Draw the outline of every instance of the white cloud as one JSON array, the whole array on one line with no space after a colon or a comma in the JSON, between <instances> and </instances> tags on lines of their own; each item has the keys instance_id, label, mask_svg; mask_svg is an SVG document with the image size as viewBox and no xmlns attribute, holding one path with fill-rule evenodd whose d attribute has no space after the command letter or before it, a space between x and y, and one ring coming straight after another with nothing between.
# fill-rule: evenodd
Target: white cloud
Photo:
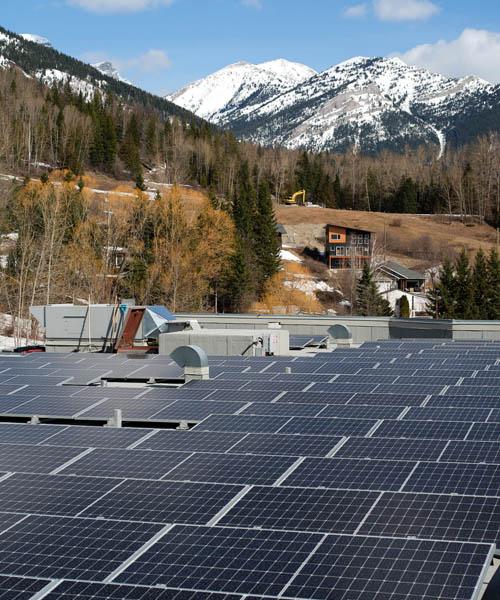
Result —
<instances>
[{"instance_id":1,"label":"white cloud","mask_svg":"<svg viewBox=\"0 0 500 600\"><path fill-rule=\"evenodd\" d=\"M162 50L149 49L149 51L137 58L129 61L129 68L135 68L142 72L148 73L159 72L169 68L171 66L171 62L166 52Z\"/></svg>"},{"instance_id":2,"label":"white cloud","mask_svg":"<svg viewBox=\"0 0 500 600\"><path fill-rule=\"evenodd\" d=\"M396 53L392 55L399 57L408 64L425 68L435 72L450 76L459 77L470 75L475 75L495 83L500 83L500 33L471 29L465 29L458 39L449 42L441 40L433 44L425 44L417 46L404 53Z\"/></svg>"},{"instance_id":3,"label":"white cloud","mask_svg":"<svg viewBox=\"0 0 500 600\"><path fill-rule=\"evenodd\" d=\"M137 12L160 6L168 6L176 0L66 0L69 5L78 7L90 12L101 14L110 13L118 13Z\"/></svg>"},{"instance_id":4,"label":"white cloud","mask_svg":"<svg viewBox=\"0 0 500 600\"><path fill-rule=\"evenodd\" d=\"M262 10L263 6L262 2L259 0L241 0L241 3L245 6L259 10Z\"/></svg>"},{"instance_id":5,"label":"white cloud","mask_svg":"<svg viewBox=\"0 0 500 600\"><path fill-rule=\"evenodd\" d=\"M440 12L440 8L435 4L429 0L374 0L373 6L376 16L383 21L405 21L424 20Z\"/></svg>"},{"instance_id":6,"label":"white cloud","mask_svg":"<svg viewBox=\"0 0 500 600\"><path fill-rule=\"evenodd\" d=\"M343 16L347 18L360 18L366 16L368 11L367 3L362 3L362 4L350 6L345 8L343 12Z\"/></svg>"},{"instance_id":7,"label":"white cloud","mask_svg":"<svg viewBox=\"0 0 500 600\"><path fill-rule=\"evenodd\" d=\"M157 73L170 68L171 62L167 54L164 50L151 49L138 57L127 59L121 59L113 58L102 52L98 51L87 52L81 55L81 59L86 62L92 64L104 61L108 61L112 63L117 70L122 74L124 74L132 71L144 73Z\"/></svg>"}]
</instances>

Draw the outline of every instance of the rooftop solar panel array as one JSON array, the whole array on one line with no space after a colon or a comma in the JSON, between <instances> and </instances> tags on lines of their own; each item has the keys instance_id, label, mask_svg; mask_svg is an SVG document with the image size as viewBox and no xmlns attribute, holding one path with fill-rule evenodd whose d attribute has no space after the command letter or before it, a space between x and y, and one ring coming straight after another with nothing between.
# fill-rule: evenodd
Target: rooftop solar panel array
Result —
<instances>
[{"instance_id":1,"label":"rooftop solar panel array","mask_svg":"<svg viewBox=\"0 0 500 600\"><path fill-rule=\"evenodd\" d=\"M85 354L45 354L0 358L0 600L124 599L144 600L260 600L264 597L301 600L477 599L499 538L500 516L500 344L438 340L372 342L357 348L293 357L210 357L212 379L181 385L181 373L168 357ZM140 420L142 427L99 427L120 407L126 426ZM103 376L142 381L140 385L97 385ZM307 336L292 343L303 346L322 343ZM173 429L183 421L191 423L189 430ZM168 385L146 383L151 379L171 381ZM68 425L74 419L89 426ZM1 422L23 418L25 423Z\"/></svg>"}]
</instances>

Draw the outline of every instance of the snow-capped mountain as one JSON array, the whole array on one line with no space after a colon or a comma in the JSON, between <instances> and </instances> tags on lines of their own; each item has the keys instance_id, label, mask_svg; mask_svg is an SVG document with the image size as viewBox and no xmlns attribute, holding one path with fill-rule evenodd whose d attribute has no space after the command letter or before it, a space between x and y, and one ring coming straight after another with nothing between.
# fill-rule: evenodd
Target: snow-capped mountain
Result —
<instances>
[{"instance_id":1,"label":"snow-capped mountain","mask_svg":"<svg viewBox=\"0 0 500 600\"><path fill-rule=\"evenodd\" d=\"M355 57L318 74L302 64L295 79L287 75L292 72L287 61L275 61L256 66L240 63L227 67L172 94L170 99L215 123L231 128L238 137L267 145L279 144L289 148L303 148L314 151L344 151L350 144L357 144L366 152L386 147L397 150L405 146L431 142L437 144L442 152L448 140L459 144L466 136L488 131L496 119L497 129L500 129L499 110L500 87L472 76L457 80L407 65L398 58L375 58ZM281 68L272 71L277 62Z\"/></svg>"},{"instance_id":2,"label":"snow-capped mountain","mask_svg":"<svg viewBox=\"0 0 500 600\"><path fill-rule=\"evenodd\" d=\"M19 34L23 39L39 44L43 46L51 48L53 47L51 42L47 38L34 34L24 33L20 33L22 34Z\"/></svg>"},{"instance_id":3,"label":"snow-capped mountain","mask_svg":"<svg viewBox=\"0 0 500 600\"><path fill-rule=\"evenodd\" d=\"M122 77L112 62L106 60L96 63L92 64L92 66L102 73L117 80L129 84L131 83L129 81Z\"/></svg>"},{"instance_id":4,"label":"snow-capped mountain","mask_svg":"<svg viewBox=\"0 0 500 600\"><path fill-rule=\"evenodd\" d=\"M120 76L112 64L100 64L93 66L55 50L47 39L33 34L26 34L20 35L7 30L0 26L0 69L13 69L24 74L28 78L34 77L50 86L54 84L61 86L68 84L74 93L81 93L86 100L92 99L97 91L101 93L111 92L116 95L122 97L125 103L135 103L144 106L153 107L166 117L176 115L188 121L194 118L193 114L162 98L154 95L132 85Z\"/></svg>"},{"instance_id":5,"label":"snow-capped mountain","mask_svg":"<svg viewBox=\"0 0 500 600\"><path fill-rule=\"evenodd\" d=\"M316 73L313 69L301 64L280 59L255 65L244 62L239 62L228 66L203 79L196 81L165 98L193 112L199 116L215 123L222 124L229 122L243 114L248 114L256 109L269 100L307 80Z\"/></svg>"}]
</instances>

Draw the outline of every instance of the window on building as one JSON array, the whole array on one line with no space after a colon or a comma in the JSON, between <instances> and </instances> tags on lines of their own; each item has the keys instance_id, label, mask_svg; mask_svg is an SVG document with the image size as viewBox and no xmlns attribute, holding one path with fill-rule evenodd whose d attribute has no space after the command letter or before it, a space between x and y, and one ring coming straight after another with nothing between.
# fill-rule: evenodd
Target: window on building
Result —
<instances>
[{"instance_id":1,"label":"window on building","mask_svg":"<svg viewBox=\"0 0 500 600\"><path fill-rule=\"evenodd\" d=\"M359 234L358 237L358 242L359 244L363 244L363 236L364 238L363 234Z\"/></svg>"},{"instance_id":2,"label":"window on building","mask_svg":"<svg viewBox=\"0 0 500 600\"><path fill-rule=\"evenodd\" d=\"M331 233L330 235L330 239L333 240L339 240L341 239L341 235L337 233Z\"/></svg>"},{"instance_id":3,"label":"window on building","mask_svg":"<svg viewBox=\"0 0 500 600\"><path fill-rule=\"evenodd\" d=\"M337 246L336 251L337 256L344 256L344 254L345 250L343 246Z\"/></svg>"}]
</instances>

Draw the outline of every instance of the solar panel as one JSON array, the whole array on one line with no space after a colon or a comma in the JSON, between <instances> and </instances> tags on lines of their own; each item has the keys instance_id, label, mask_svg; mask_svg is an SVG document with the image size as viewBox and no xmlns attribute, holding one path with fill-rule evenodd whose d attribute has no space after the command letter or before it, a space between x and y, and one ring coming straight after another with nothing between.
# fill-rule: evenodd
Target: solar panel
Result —
<instances>
[{"instance_id":1,"label":"solar panel","mask_svg":"<svg viewBox=\"0 0 500 600\"><path fill-rule=\"evenodd\" d=\"M318 436L312 436L261 434L247 434L242 440L226 451L233 453L264 454L286 456L326 456L342 438L340 437Z\"/></svg>"},{"instance_id":2,"label":"solar panel","mask_svg":"<svg viewBox=\"0 0 500 600\"><path fill-rule=\"evenodd\" d=\"M476 408L491 409L499 406L499 399L495 396L487 396L479 397L448 395L441 396L432 396L427 402L426 406L434 408L443 407L469 408L473 407Z\"/></svg>"},{"instance_id":3,"label":"solar panel","mask_svg":"<svg viewBox=\"0 0 500 600\"><path fill-rule=\"evenodd\" d=\"M115 428L102 428L82 426L71 426L67 427L59 427L59 432L47 439L42 443L53 446L70 446L104 448L126 448L151 433L154 430L142 428L135 429Z\"/></svg>"},{"instance_id":4,"label":"solar panel","mask_svg":"<svg viewBox=\"0 0 500 600\"><path fill-rule=\"evenodd\" d=\"M156 522L168 522L205 524L213 517L232 499L245 488L239 486L205 483L197 483L177 481L148 481L126 480L100 500L82 512L80 516L84 516L133 521Z\"/></svg>"},{"instance_id":5,"label":"solar panel","mask_svg":"<svg viewBox=\"0 0 500 600\"><path fill-rule=\"evenodd\" d=\"M324 408L318 416L322 418L325 417L347 418L384 419L397 419L404 409L400 406L385 406L381 405L371 406L367 398L367 405L331 405Z\"/></svg>"},{"instance_id":6,"label":"solar panel","mask_svg":"<svg viewBox=\"0 0 500 600\"><path fill-rule=\"evenodd\" d=\"M450 441L446 447L441 457L441 461L450 462L485 463L500 464L500 443L489 442L457 441Z\"/></svg>"},{"instance_id":7,"label":"solar panel","mask_svg":"<svg viewBox=\"0 0 500 600\"><path fill-rule=\"evenodd\" d=\"M491 413L491 409L473 408L427 407L413 407L403 416L404 420L408 420L459 421L471 421L486 422Z\"/></svg>"},{"instance_id":8,"label":"solar panel","mask_svg":"<svg viewBox=\"0 0 500 600\"><path fill-rule=\"evenodd\" d=\"M495 442L500 441L500 423L474 423L471 428L465 439L474 441L490 441Z\"/></svg>"},{"instance_id":9,"label":"solar panel","mask_svg":"<svg viewBox=\"0 0 500 600\"><path fill-rule=\"evenodd\" d=\"M174 402L167 407L160 410L151 416L157 420L201 420L212 414L233 414L245 407L247 403L239 402L193 401L187 400L179 400Z\"/></svg>"},{"instance_id":10,"label":"solar panel","mask_svg":"<svg viewBox=\"0 0 500 600\"><path fill-rule=\"evenodd\" d=\"M44 442L55 434L65 430L67 426L49 425L37 425L18 423L0 423L0 443L5 443L14 442L20 444L36 444Z\"/></svg>"},{"instance_id":11,"label":"solar panel","mask_svg":"<svg viewBox=\"0 0 500 600\"><path fill-rule=\"evenodd\" d=\"M189 430L189 431L164 430L162 431L157 431L155 435L145 438L138 446L139 449L149 449L163 451L173 450L177 451L198 452L217 452L222 453L229 449L246 436L244 433L233 433L225 432L223 436L218 432Z\"/></svg>"},{"instance_id":12,"label":"solar panel","mask_svg":"<svg viewBox=\"0 0 500 600\"><path fill-rule=\"evenodd\" d=\"M398 598L436 600L468 600L474 597L478 581L491 557L491 547L487 545L453 543L444 544L436 541L374 538L355 536L328 536L285 590L283 595L292 598L315 598L322 600L337 598L345 600L360 600Z\"/></svg>"},{"instance_id":13,"label":"solar panel","mask_svg":"<svg viewBox=\"0 0 500 600\"><path fill-rule=\"evenodd\" d=\"M310 418L306 419L298 417L294 417L278 431L281 433L311 435L336 435L345 436L354 435L361 436L365 435L374 427L377 422L376 420L364 419L334 418Z\"/></svg>"},{"instance_id":14,"label":"solar panel","mask_svg":"<svg viewBox=\"0 0 500 600\"><path fill-rule=\"evenodd\" d=\"M262 415L297 416L314 416L321 412L326 406L325 404L293 403L253 403L243 410L240 414L245 415Z\"/></svg>"},{"instance_id":15,"label":"solar panel","mask_svg":"<svg viewBox=\"0 0 500 600\"><path fill-rule=\"evenodd\" d=\"M141 396L142 399L155 400L201 400L209 397L213 394L213 390L193 389L183 387L175 388L169 388L165 387L163 388L156 387L152 388L147 388L147 394Z\"/></svg>"},{"instance_id":16,"label":"solar panel","mask_svg":"<svg viewBox=\"0 0 500 600\"><path fill-rule=\"evenodd\" d=\"M0 482L0 499L2 510L12 512L75 516L97 500L116 485L116 481L86 477L68 477L56 475L28 474L16 473Z\"/></svg>"},{"instance_id":17,"label":"solar panel","mask_svg":"<svg viewBox=\"0 0 500 600\"><path fill-rule=\"evenodd\" d=\"M222 401L258 402L272 402L281 393L274 391L258 391L240 390L236 391L232 390L214 390L212 394L207 400Z\"/></svg>"},{"instance_id":18,"label":"solar panel","mask_svg":"<svg viewBox=\"0 0 500 600\"><path fill-rule=\"evenodd\" d=\"M79 417L83 419L94 418L107 419L113 416L114 409L122 409L122 417L124 420L143 419L150 419L158 412L170 405L175 400L157 399L152 400L146 397L135 399L121 399L115 398L101 402L86 409L79 413Z\"/></svg>"},{"instance_id":19,"label":"solar panel","mask_svg":"<svg viewBox=\"0 0 500 600\"><path fill-rule=\"evenodd\" d=\"M301 382L299 381L268 381L264 382L250 381L245 383L243 390L266 391L274 391L278 392L287 391L303 391L310 383L310 379L307 379Z\"/></svg>"},{"instance_id":20,"label":"solar panel","mask_svg":"<svg viewBox=\"0 0 500 600\"><path fill-rule=\"evenodd\" d=\"M418 465L405 484L403 490L407 491L433 493L456 494L464 495L468 494L476 496L487 495L500 496L500 465L490 464L477 464L436 462L438 463L422 463Z\"/></svg>"},{"instance_id":21,"label":"solar panel","mask_svg":"<svg viewBox=\"0 0 500 600\"><path fill-rule=\"evenodd\" d=\"M234 390L238 390L248 382L245 380L240 380L214 379L209 380L194 380L184 385L181 389L186 390L196 389L197 390L201 389L205 391L217 389Z\"/></svg>"},{"instance_id":22,"label":"solar panel","mask_svg":"<svg viewBox=\"0 0 500 600\"><path fill-rule=\"evenodd\" d=\"M35 415L42 416L74 416L93 405L97 399L92 399L72 397L62 398L61 397L49 398L37 397L39 398L26 402L7 412L10 414L29 416Z\"/></svg>"},{"instance_id":23,"label":"solar panel","mask_svg":"<svg viewBox=\"0 0 500 600\"><path fill-rule=\"evenodd\" d=\"M419 438L451 440L452 439L465 439L471 427L471 423L464 422L428 421L416 421L406 420L394 421L387 420L382 422L372 435L372 437L403 438ZM480 424L484 426L489 424Z\"/></svg>"},{"instance_id":24,"label":"solar panel","mask_svg":"<svg viewBox=\"0 0 500 600\"><path fill-rule=\"evenodd\" d=\"M48 473L57 467L65 463L81 453L82 449L44 446L34 446L26 444L8 444L2 443L0 446L0 470L7 471L21 471L35 473Z\"/></svg>"},{"instance_id":25,"label":"solar panel","mask_svg":"<svg viewBox=\"0 0 500 600\"><path fill-rule=\"evenodd\" d=\"M301 403L306 402L316 404L346 404L354 396L354 392L346 393L316 393L308 391L304 392L292 392L288 391L278 399L277 403L295 403L293 402Z\"/></svg>"},{"instance_id":26,"label":"solar panel","mask_svg":"<svg viewBox=\"0 0 500 600\"><path fill-rule=\"evenodd\" d=\"M184 526L175 526L117 577L116 581L136 584L157 585L191 589L276 596L292 578L322 539L320 534L277 531L262 531L227 528Z\"/></svg>"},{"instance_id":27,"label":"solar panel","mask_svg":"<svg viewBox=\"0 0 500 600\"><path fill-rule=\"evenodd\" d=\"M414 468L416 463L378 460L327 458L306 458L284 481L281 485L301 487L312 487L339 488L355 490L399 490Z\"/></svg>"},{"instance_id":28,"label":"solar panel","mask_svg":"<svg viewBox=\"0 0 500 600\"><path fill-rule=\"evenodd\" d=\"M307 336L291 335L289 341L289 345L290 349L302 349L306 347L309 343L313 342L313 337Z\"/></svg>"},{"instance_id":29,"label":"solar panel","mask_svg":"<svg viewBox=\"0 0 500 600\"><path fill-rule=\"evenodd\" d=\"M116 478L159 479L165 475L188 457L190 453L180 452L156 452L149 450L96 449L85 455L62 470L61 474L81 475Z\"/></svg>"},{"instance_id":30,"label":"solar panel","mask_svg":"<svg viewBox=\"0 0 500 600\"><path fill-rule=\"evenodd\" d=\"M333 383L314 383L307 391L313 392L336 393L334 394L343 393L373 393L379 384L373 383L373 384L339 383L331 382Z\"/></svg>"},{"instance_id":31,"label":"solar panel","mask_svg":"<svg viewBox=\"0 0 500 600\"><path fill-rule=\"evenodd\" d=\"M495 497L479 496L456 496L448 494L398 493L387 492L383 494L366 519L359 531L360 534L402 537L413 537L432 539L472 541L498 543L500 536L500 499Z\"/></svg>"},{"instance_id":32,"label":"solar panel","mask_svg":"<svg viewBox=\"0 0 500 600\"><path fill-rule=\"evenodd\" d=\"M291 382L304 382L308 383L315 382L327 382L331 380L334 376L326 374L318 374L312 373L308 374L304 373L292 373L288 374L274 374L272 381Z\"/></svg>"},{"instance_id":33,"label":"solar panel","mask_svg":"<svg viewBox=\"0 0 500 600\"><path fill-rule=\"evenodd\" d=\"M398 374L377 374L377 370L372 370L372 374L367 375L367 374L362 375L358 374L354 375L347 375L345 374L337 375L333 383L349 383L360 384L364 383L368 384L385 383L391 384L398 378Z\"/></svg>"},{"instance_id":34,"label":"solar panel","mask_svg":"<svg viewBox=\"0 0 500 600\"><path fill-rule=\"evenodd\" d=\"M319 489L304 489L285 487L261 487L255 486L226 513L217 525L252 528L277 529L347 533L354 533L379 495L375 492Z\"/></svg>"},{"instance_id":35,"label":"solar panel","mask_svg":"<svg viewBox=\"0 0 500 600\"><path fill-rule=\"evenodd\" d=\"M45 587L49 582L49 580L33 579L14 577L0 576L0 600L30 600L34 595Z\"/></svg>"},{"instance_id":36,"label":"solar panel","mask_svg":"<svg viewBox=\"0 0 500 600\"><path fill-rule=\"evenodd\" d=\"M0 550L0 573L35 577L87 579L100 580L110 574L145 543L162 529L162 525L152 524L47 516L29 516L2 534L2 542Z\"/></svg>"},{"instance_id":37,"label":"solar panel","mask_svg":"<svg viewBox=\"0 0 500 600\"><path fill-rule=\"evenodd\" d=\"M282 476L296 461L295 457L281 456L257 455L227 454L197 453L169 472L165 479L179 481L194 481L239 484L272 484Z\"/></svg>"},{"instance_id":38,"label":"solar panel","mask_svg":"<svg viewBox=\"0 0 500 600\"><path fill-rule=\"evenodd\" d=\"M80 600L240 600L243 596L228 594L205 592L198 592L186 590L154 588L123 584L105 584L84 582L62 581L55 590L44 596L44 600L66 600L76 598ZM4 599L0 595L0 600Z\"/></svg>"},{"instance_id":39,"label":"solar panel","mask_svg":"<svg viewBox=\"0 0 500 600\"><path fill-rule=\"evenodd\" d=\"M363 393L356 393L348 403L350 405L384 405L404 407L409 406L419 406L426 400L427 396L426 394L398 394L386 393L382 394L376 393L369 394Z\"/></svg>"},{"instance_id":40,"label":"solar panel","mask_svg":"<svg viewBox=\"0 0 500 600\"><path fill-rule=\"evenodd\" d=\"M15 524L19 522L24 519L26 515L0 512L0 533L2 533L8 529Z\"/></svg>"},{"instance_id":41,"label":"solar panel","mask_svg":"<svg viewBox=\"0 0 500 600\"><path fill-rule=\"evenodd\" d=\"M215 415L206 418L206 419L194 427L195 431L213 431L255 433L274 433L281 429L290 419L289 417L270 416L255 416L249 415L245 416L221 415Z\"/></svg>"},{"instance_id":42,"label":"solar panel","mask_svg":"<svg viewBox=\"0 0 500 600\"><path fill-rule=\"evenodd\" d=\"M374 438L350 437L340 447L335 453L335 457L346 458L380 459L409 461L430 460L438 460L445 447L447 446L447 442L443 440L413 439L385 438Z\"/></svg>"},{"instance_id":43,"label":"solar panel","mask_svg":"<svg viewBox=\"0 0 500 600\"><path fill-rule=\"evenodd\" d=\"M143 395L145 391L145 388L134 387L130 388L130 387L93 386L72 388L66 386L63 388L71 392L72 390L74 398L90 398L96 400L106 397L111 398L118 398L129 399L136 398Z\"/></svg>"}]
</instances>

